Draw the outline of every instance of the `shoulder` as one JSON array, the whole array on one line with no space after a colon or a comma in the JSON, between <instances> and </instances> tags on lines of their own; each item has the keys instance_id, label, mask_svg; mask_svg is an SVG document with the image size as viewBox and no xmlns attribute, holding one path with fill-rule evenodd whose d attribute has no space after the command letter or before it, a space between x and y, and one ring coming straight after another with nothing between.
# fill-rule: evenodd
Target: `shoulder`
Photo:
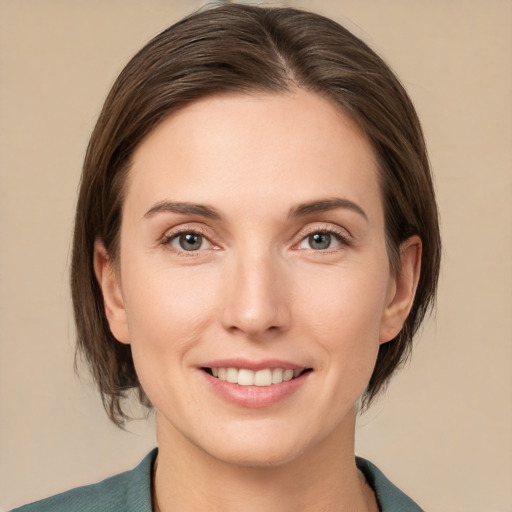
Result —
<instances>
[{"instance_id":1,"label":"shoulder","mask_svg":"<svg viewBox=\"0 0 512 512\"><path fill-rule=\"evenodd\" d=\"M357 456L356 461L357 467L363 472L368 482L374 490L380 507L381 512L424 512L411 498L406 495L390 481L384 475L374 464Z\"/></svg>"},{"instance_id":2,"label":"shoulder","mask_svg":"<svg viewBox=\"0 0 512 512\"><path fill-rule=\"evenodd\" d=\"M10 512L123 512L151 512L151 471L156 453L156 448L146 456L137 467L104 480L95 484L79 487L62 493L15 509Z\"/></svg>"}]
</instances>

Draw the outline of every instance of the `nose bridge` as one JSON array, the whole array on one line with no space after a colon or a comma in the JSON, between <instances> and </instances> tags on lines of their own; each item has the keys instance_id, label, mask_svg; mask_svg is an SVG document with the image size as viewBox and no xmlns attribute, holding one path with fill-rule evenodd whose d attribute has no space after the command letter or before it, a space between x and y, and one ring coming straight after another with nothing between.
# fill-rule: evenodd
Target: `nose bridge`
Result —
<instances>
[{"instance_id":1,"label":"nose bridge","mask_svg":"<svg viewBox=\"0 0 512 512\"><path fill-rule=\"evenodd\" d=\"M285 279L283 274L282 263L278 255L273 253L268 247L262 248L247 247L239 252L234 256L228 269L227 286L228 294L223 314L223 320L225 328L242 332L251 337L257 336L269 331L284 330L289 322L289 311L283 287Z\"/></svg>"}]
</instances>

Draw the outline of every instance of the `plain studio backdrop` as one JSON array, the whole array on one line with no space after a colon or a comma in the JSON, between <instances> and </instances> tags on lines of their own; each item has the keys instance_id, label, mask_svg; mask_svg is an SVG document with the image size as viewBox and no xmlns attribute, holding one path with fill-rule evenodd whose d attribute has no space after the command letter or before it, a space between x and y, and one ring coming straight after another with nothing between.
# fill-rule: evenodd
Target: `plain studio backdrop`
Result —
<instances>
[{"instance_id":1,"label":"plain studio backdrop","mask_svg":"<svg viewBox=\"0 0 512 512\"><path fill-rule=\"evenodd\" d=\"M512 2L505 0L299 0L280 3L314 10L340 21L371 45L399 75L417 107L425 131L436 182L444 242L444 257L437 309L417 339L412 361L396 376L385 395L358 421L357 452L375 462L388 476L430 512L511 512L512 504ZM68 286L68 268L73 212L81 165L90 132L111 84L129 58L155 34L204 3L196 0L0 0L0 508L7 508L85 483L92 482L135 465L155 443L152 420L131 422L126 433L110 424L87 372L80 381L73 372L74 335Z\"/></svg>"}]
</instances>

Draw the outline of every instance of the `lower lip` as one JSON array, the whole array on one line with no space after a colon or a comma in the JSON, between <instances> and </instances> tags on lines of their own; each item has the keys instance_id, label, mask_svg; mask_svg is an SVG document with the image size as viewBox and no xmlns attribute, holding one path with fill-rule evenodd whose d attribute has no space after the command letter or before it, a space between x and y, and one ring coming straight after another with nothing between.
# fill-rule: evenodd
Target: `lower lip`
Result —
<instances>
[{"instance_id":1,"label":"lower lip","mask_svg":"<svg viewBox=\"0 0 512 512\"><path fill-rule=\"evenodd\" d=\"M271 406L282 401L297 391L306 381L311 372L306 372L299 376L291 380L268 386L243 386L223 381L201 370L209 386L224 400L238 406L249 408L262 408Z\"/></svg>"}]
</instances>

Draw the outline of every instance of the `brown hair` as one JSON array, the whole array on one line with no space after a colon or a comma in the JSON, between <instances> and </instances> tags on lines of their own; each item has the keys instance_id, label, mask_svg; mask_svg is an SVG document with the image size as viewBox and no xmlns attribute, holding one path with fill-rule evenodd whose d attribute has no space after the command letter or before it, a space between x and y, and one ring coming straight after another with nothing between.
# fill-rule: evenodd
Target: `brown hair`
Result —
<instances>
[{"instance_id":1,"label":"brown hair","mask_svg":"<svg viewBox=\"0 0 512 512\"><path fill-rule=\"evenodd\" d=\"M423 244L420 281L413 306L402 330L395 339L380 346L377 362L362 402L367 406L410 352L413 336L435 297L440 261L440 239L436 204L424 139L414 107L399 81L383 61L364 43L336 22L316 14L288 8L268 8L229 4L193 14L159 34L134 56L121 73L108 96L91 137L85 160L76 214L72 257L71 284L77 333L77 351L86 357L98 386L109 417L119 426L128 418L122 407L122 399L130 389L136 389L142 404L149 405L134 368L130 346L120 343L113 337L105 316L102 294L93 270L93 247L96 238L102 239L112 261L117 262L123 199L123 186L133 153L144 138L166 117L194 101L218 93L262 91L279 92L298 87L327 97L352 117L365 132L378 158L390 265L396 273L400 263L400 244L413 234L419 235Z\"/></svg>"}]
</instances>

